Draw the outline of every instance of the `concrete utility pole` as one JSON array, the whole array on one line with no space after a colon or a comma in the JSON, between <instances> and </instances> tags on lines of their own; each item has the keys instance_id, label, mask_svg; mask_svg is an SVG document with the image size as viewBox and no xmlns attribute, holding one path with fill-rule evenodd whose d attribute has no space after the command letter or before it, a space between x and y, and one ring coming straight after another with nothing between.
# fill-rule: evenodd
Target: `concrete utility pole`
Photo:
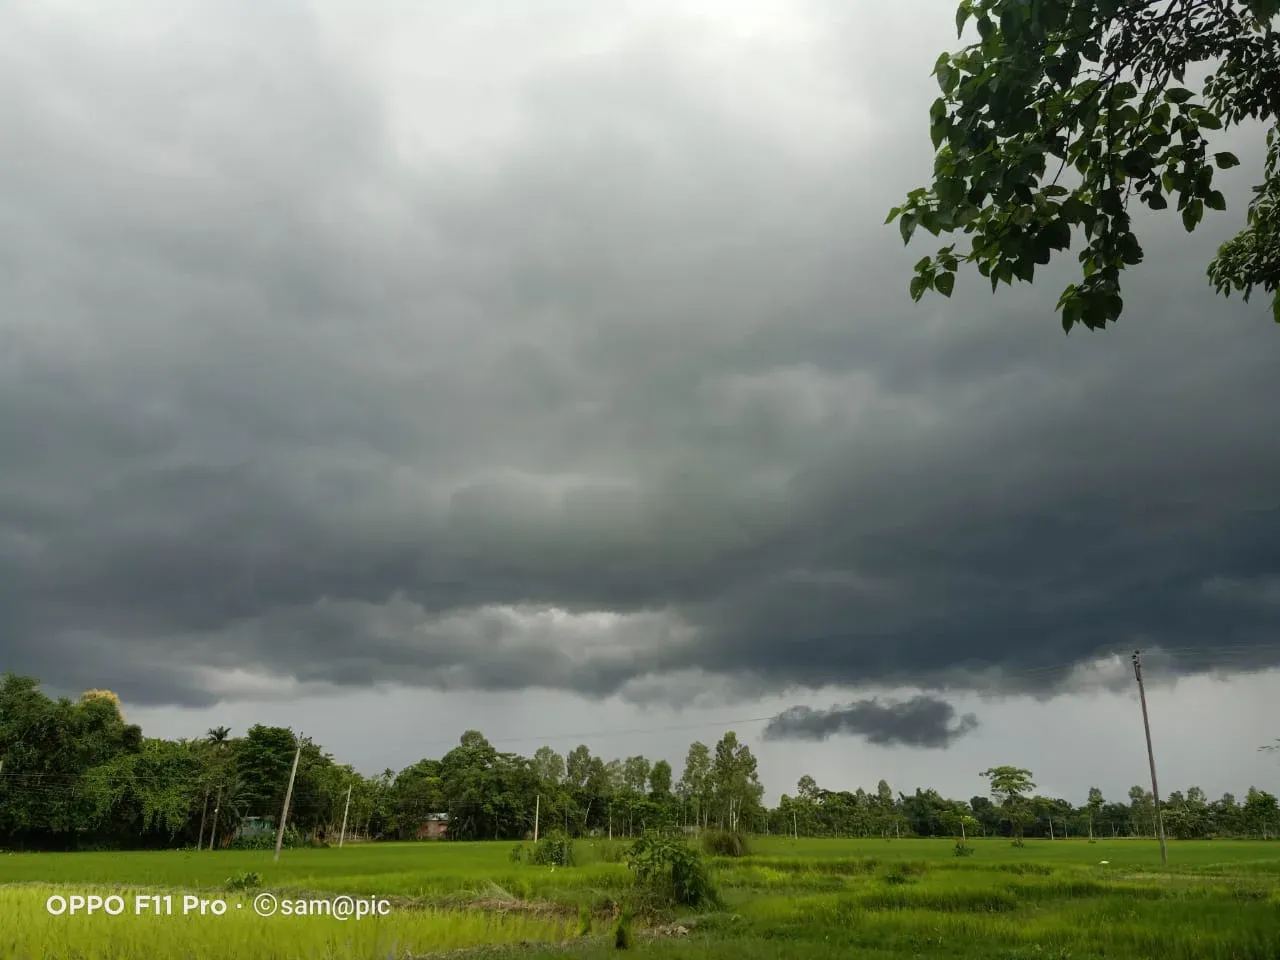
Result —
<instances>
[{"instance_id":1,"label":"concrete utility pole","mask_svg":"<svg viewBox=\"0 0 1280 960\"><path fill-rule=\"evenodd\" d=\"M299 734L297 747L288 783L279 825L278 826L274 857L275 862L279 860L285 827L301 751L302 738Z\"/></svg>"},{"instance_id":2,"label":"concrete utility pole","mask_svg":"<svg viewBox=\"0 0 1280 960\"><path fill-rule=\"evenodd\" d=\"M1135 651L1132 658L1140 698L1152 785L1153 809L1160 846L1162 865L1167 865L1167 852L1156 772L1142 671L1141 652Z\"/></svg>"},{"instance_id":3,"label":"concrete utility pole","mask_svg":"<svg viewBox=\"0 0 1280 960\"><path fill-rule=\"evenodd\" d=\"M339 848L342 848L345 837L345 829L347 824L348 814L352 790L352 785L349 785L346 800L344 807L344 812L340 836Z\"/></svg>"},{"instance_id":4,"label":"concrete utility pole","mask_svg":"<svg viewBox=\"0 0 1280 960\"><path fill-rule=\"evenodd\" d=\"M540 794L536 795L535 808L535 819L533 835L533 840L536 844L538 840L540 811Z\"/></svg>"},{"instance_id":5,"label":"concrete utility pole","mask_svg":"<svg viewBox=\"0 0 1280 960\"><path fill-rule=\"evenodd\" d=\"M203 804L197 846L197 852L203 849L205 834L205 828L208 811L208 804L210 788L207 782L205 787Z\"/></svg>"},{"instance_id":6,"label":"concrete utility pole","mask_svg":"<svg viewBox=\"0 0 1280 960\"><path fill-rule=\"evenodd\" d=\"M216 836L220 806L220 800L222 789L221 783L217 791L215 802L212 822L210 827L209 850L213 851Z\"/></svg>"}]
</instances>

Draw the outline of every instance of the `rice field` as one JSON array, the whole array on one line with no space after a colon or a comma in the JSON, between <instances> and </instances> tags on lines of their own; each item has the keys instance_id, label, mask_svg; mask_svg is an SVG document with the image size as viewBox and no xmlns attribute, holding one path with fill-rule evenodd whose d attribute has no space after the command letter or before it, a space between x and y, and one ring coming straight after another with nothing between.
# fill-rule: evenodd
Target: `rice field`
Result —
<instances>
[{"instance_id":1,"label":"rice field","mask_svg":"<svg viewBox=\"0 0 1280 960\"><path fill-rule=\"evenodd\" d=\"M657 958L905 958L931 957L1069 960L1116 958L1248 960L1280 957L1280 843L1236 841L1170 843L1170 866L1162 868L1156 844L1142 841L1030 841L1021 849L999 840L974 840L972 857L955 858L950 840L799 840L757 838L750 857L711 860L724 906L717 911L638 919L630 953ZM580 866L554 869L510 861L510 844L420 843L286 851L276 864L268 852L187 852L0 855L0 957L100 960L169 957L252 960L366 960L421 956L591 958L614 954L614 916L631 894L629 872L599 845L579 844ZM388 903L384 914L344 920L331 916L258 916L252 901L261 892L304 901L341 894ZM119 915L51 915L46 907L49 896L118 895L125 908ZM226 903L222 916L181 911L182 897ZM136 913L136 898L173 899L174 914ZM230 876L259 873L261 886L235 893L225 889Z\"/></svg>"}]
</instances>

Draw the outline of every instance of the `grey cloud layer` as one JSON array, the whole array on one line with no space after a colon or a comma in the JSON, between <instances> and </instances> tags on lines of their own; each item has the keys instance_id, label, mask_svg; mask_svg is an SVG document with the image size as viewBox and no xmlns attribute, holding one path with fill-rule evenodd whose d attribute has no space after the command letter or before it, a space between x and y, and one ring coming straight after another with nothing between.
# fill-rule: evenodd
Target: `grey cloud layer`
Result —
<instances>
[{"instance_id":1,"label":"grey cloud layer","mask_svg":"<svg viewBox=\"0 0 1280 960\"><path fill-rule=\"evenodd\" d=\"M1280 341L1260 311L1210 297L1202 276L1217 236L1185 241L1167 218L1126 290L1129 314L1113 333L1063 339L1050 313L1056 282L994 298L963 282L953 301L916 308L904 295L911 261L881 224L885 207L927 173L928 63L951 41L948 3L905 4L885 25L939 21L913 62L816 4L725 8L699 24L647 4L621 35L587 5L557 4L554 19L492 28L439 7L283 4L271 20L255 6L187 4L132 38L123 24L62 21L36 4L17 5L0 49L0 121L12 139L0 171L0 664L70 686L112 685L137 702L206 702L225 692L228 672L271 673L318 683L557 688L652 697L662 674L730 676L746 691L893 683L1051 692L1066 682L1064 666L1135 645L1168 647L1171 671L1276 662L1277 503ZM389 36L415 39L411 65L469 50L494 62L489 86L460 68L448 81L380 68Z\"/></svg>"},{"instance_id":2,"label":"grey cloud layer","mask_svg":"<svg viewBox=\"0 0 1280 960\"><path fill-rule=\"evenodd\" d=\"M944 749L979 726L975 714L964 714L956 723L956 711L953 705L933 697L918 696L904 701L884 701L872 698L820 711L803 705L790 708L771 720L764 730L765 740L825 740L838 735L857 735L876 745Z\"/></svg>"}]
</instances>

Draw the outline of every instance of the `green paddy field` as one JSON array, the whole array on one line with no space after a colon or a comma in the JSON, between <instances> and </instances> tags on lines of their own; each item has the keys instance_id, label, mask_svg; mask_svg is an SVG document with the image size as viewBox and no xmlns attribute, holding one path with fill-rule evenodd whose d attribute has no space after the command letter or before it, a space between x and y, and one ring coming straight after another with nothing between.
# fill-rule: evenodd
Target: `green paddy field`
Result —
<instances>
[{"instance_id":1,"label":"green paddy field","mask_svg":"<svg viewBox=\"0 0 1280 960\"><path fill-rule=\"evenodd\" d=\"M1030 840L1020 849L1003 840L973 840L974 855L957 859L950 840L798 840L757 838L749 857L711 860L724 908L711 912L637 918L629 954L658 958L796 958L999 958L1005 960L1280 958L1280 842L1194 841L1170 844L1167 869L1153 841ZM442 955L460 958L596 958L620 954L614 944L615 915L631 901L631 876L605 844L578 843L579 866L551 868L510 862L511 843L434 843L286 850L277 864L269 852L166 852L63 854L0 854L0 957L76 960L343 958L365 960ZM341 920L331 916L258 916L253 899L264 892L290 902L338 896L387 901L384 914ZM50 896L117 895L124 912L52 916L46 906ZM182 913L183 896L224 903L224 913ZM136 911L137 899L171 896L173 914ZM262 884L238 893L226 889L230 877L257 872Z\"/></svg>"}]
</instances>

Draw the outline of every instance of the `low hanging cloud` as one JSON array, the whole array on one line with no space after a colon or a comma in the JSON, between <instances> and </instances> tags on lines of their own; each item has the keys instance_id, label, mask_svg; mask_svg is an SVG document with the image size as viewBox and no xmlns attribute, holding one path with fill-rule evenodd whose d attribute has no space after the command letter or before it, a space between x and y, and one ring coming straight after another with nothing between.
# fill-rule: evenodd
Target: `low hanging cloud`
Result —
<instances>
[{"instance_id":1,"label":"low hanging cloud","mask_svg":"<svg viewBox=\"0 0 1280 960\"><path fill-rule=\"evenodd\" d=\"M883 701L878 698L870 698L820 711L803 705L792 707L772 719L763 732L766 740L799 740L824 741L836 735L862 736L869 743L882 746L906 746L944 750L980 724L972 712L956 719L956 708L946 701L926 696L917 696L906 701Z\"/></svg>"}]
</instances>

